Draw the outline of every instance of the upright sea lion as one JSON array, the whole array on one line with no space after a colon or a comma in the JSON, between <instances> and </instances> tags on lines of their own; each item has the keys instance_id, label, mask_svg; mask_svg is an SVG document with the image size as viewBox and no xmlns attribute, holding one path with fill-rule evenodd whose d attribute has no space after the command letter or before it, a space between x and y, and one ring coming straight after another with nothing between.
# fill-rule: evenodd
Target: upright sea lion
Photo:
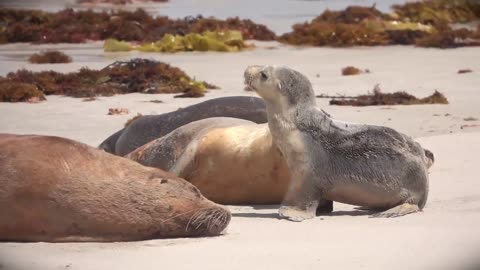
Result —
<instances>
[{"instance_id":1,"label":"upright sea lion","mask_svg":"<svg viewBox=\"0 0 480 270\"><path fill-rule=\"evenodd\" d=\"M267 108L268 124L273 140L285 157L292 180L288 191L279 211L280 215L294 221L300 221L314 217L317 206L329 201L336 201L384 211L376 215L382 217L395 217L419 211L425 206L428 194L428 182L427 161L424 149L411 138L387 127L346 123L332 119L328 114L316 107L315 95L310 82L304 75L286 67L260 66L250 66L244 71L245 83L259 94L265 100Z\"/></svg>"},{"instance_id":2,"label":"upright sea lion","mask_svg":"<svg viewBox=\"0 0 480 270\"><path fill-rule=\"evenodd\" d=\"M191 122L212 117L230 117L244 119L252 121L256 123L266 123L267 120L264 102L260 98L245 96L234 96L232 97L225 97L213 99L171 112L159 115L150 115L142 116L129 125L125 128L116 132L100 144L99 148L103 149L108 152L123 156L129 153L139 147L155 139L163 136L175 129Z\"/></svg>"},{"instance_id":3,"label":"upright sea lion","mask_svg":"<svg viewBox=\"0 0 480 270\"><path fill-rule=\"evenodd\" d=\"M0 241L43 241L54 242L77 241L127 241L157 238L207 236L220 234L230 222L230 212L224 207L207 200L196 187L182 179L158 169L146 167L130 160L109 154L81 143L58 137L26 135L25 136L0 134L0 212L3 218L0 219Z\"/></svg>"}]
</instances>

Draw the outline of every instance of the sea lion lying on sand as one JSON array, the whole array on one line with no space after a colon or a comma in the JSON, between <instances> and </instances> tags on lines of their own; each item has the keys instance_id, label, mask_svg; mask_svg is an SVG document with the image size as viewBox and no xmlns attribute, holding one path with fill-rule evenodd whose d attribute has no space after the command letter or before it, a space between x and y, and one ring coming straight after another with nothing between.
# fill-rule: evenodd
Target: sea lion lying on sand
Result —
<instances>
[{"instance_id":1,"label":"sea lion lying on sand","mask_svg":"<svg viewBox=\"0 0 480 270\"><path fill-rule=\"evenodd\" d=\"M256 123L266 123L267 120L264 102L260 98L245 96L235 96L218 98L209 100L171 112L159 115L150 115L142 116L123 129L116 132L100 144L99 148L103 149L107 152L122 156L127 154L139 147L153 140L163 136L175 129L194 121L212 117L230 117L244 119L252 121Z\"/></svg>"},{"instance_id":2,"label":"sea lion lying on sand","mask_svg":"<svg viewBox=\"0 0 480 270\"><path fill-rule=\"evenodd\" d=\"M323 111L316 107L315 95L310 82L304 75L286 67L262 66L251 66L246 69L244 76L246 85L256 91L265 101L267 108L268 123L274 143L278 146L286 160L292 180L288 191L279 211L280 215L294 221L300 221L314 217L317 207L329 201L336 201L382 211L375 216L384 217L396 217L419 211L425 206L428 194L428 159L423 148L411 138L390 128L380 126L353 124L335 120Z\"/></svg>"},{"instance_id":3,"label":"sea lion lying on sand","mask_svg":"<svg viewBox=\"0 0 480 270\"><path fill-rule=\"evenodd\" d=\"M0 241L42 241L55 242L78 241L128 241L158 238L208 236L220 234L228 225L231 215L227 209L206 199L196 187L184 180L159 169L146 167L130 160L109 154L81 143L58 137L46 136L0 134L0 212L4 218L0 218Z\"/></svg>"}]
</instances>

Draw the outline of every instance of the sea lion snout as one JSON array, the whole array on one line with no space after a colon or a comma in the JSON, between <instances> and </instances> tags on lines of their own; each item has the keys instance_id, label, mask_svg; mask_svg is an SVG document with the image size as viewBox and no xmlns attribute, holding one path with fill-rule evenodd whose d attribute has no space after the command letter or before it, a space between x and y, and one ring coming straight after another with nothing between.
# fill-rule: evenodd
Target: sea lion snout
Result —
<instances>
[{"instance_id":1,"label":"sea lion snout","mask_svg":"<svg viewBox=\"0 0 480 270\"><path fill-rule=\"evenodd\" d=\"M256 88L252 84L256 76L264 67L265 66L257 65L250 65L252 66L248 66L244 72L244 82L247 87L251 88L251 90L256 90Z\"/></svg>"}]
</instances>

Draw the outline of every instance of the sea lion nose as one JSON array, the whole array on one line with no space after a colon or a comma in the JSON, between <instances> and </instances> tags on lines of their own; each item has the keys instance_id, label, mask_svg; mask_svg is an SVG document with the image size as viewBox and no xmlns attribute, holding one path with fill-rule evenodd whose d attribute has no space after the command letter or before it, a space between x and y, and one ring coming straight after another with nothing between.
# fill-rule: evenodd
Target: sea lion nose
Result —
<instances>
[{"instance_id":1,"label":"sea lion nose","mask_svg":"<svg viewBox=\"0 0 480 270\"><path fill-rule=\"evenodd\" d=\"M247 81L247 79L253 77L253 75L262 70L263 68L263 66L259 65L252 65L247 67L244 73L244 77Z\"/></svg>"}]
</instances>

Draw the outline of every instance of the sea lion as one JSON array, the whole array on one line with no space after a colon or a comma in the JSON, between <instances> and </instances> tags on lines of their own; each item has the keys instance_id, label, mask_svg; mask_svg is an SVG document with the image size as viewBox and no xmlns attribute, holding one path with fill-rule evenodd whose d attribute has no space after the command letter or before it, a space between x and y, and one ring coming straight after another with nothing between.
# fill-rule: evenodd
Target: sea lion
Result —
<instances>
[{"instance_id":1,"label":"sea lion","mask_svg":"<svg viewBox=\"0 0 480 270\"><path fill-rule=\"evenodd\" d=\"M142 116L123 129L116 132L100 144L99 148L103 149L108 152L123 156L154 139L161 137L179 127L194 121L212 117L230 117L244 119L252 121L256 123L266 123L267 120L264 101L258 97L242 96L234 96L232 97L225 97L208 100L176 111L159 115L150 115Z\"/></svg>"},{"instance_id":2,"label":"sea lion","mask_svg":"<svg viewBox=\"0 0 480 270\"><path fill-rule=\"evenodd\" d=\"M428 194L428 182L427 161L424 149L411 138L390 128L378 126L346 123L333 119L328 114L316 107L315 95L310 82L303 74L286 67L262 66L250 66L245 71L244 76L246 85L258 93L265 101L267 108L268 125L274 142L279 148L286 160L291 176L291 184L279 211L280 216L296 221L300 221L314 217L317 206L328 201L336 201L382 211L374 216L381 217L396 217L419 211L425 206Z\"/></svg>"},{"instance_id":3,"label":"sea lion","mask_svg":"<svg viewBox=\"0 0 480 270\"><path fill-rule=\"evenodd\" d=\"M226 204L278 204L282 202L290 182L290 177L286 163L278 147L274 144L267 124L257 124L244 120L232 118L209 118L190 123L178 128L166 135L142 146L125 156L144 165L159 168L176 174L197 186L204 196L217 203ZM317 213L327 213L333 211L333 205L331 201L317 207Z\"/></svg>"},{"instance_id":4,"label":"sea lion","mask_svg":"<svg viewBox=\"0 0 480 270\"><path fill-rule=\"evenodd\" d=\"M219 235L226 227L230 220L230 212L224 207L207 200L196 187L184 180L159 169L146 167L127 159L109 154L81 143L58 137L46 136L0 134L0 212L4 218L0 219L0 241L46 241L50 242L113 241L128 241L158 238L206 236Z\"/></svg>"},{"instance_id":5,"label":"sea lion","mask_svg":"<svg viewBox=\"0 0 480 270\"><path fill-rule=\"evenodd\" d=\"M208 198L216 203L227 204L275 204L281 202L289 185L289 175L287 166L277 147L273 144L271 135L267 125L240 119L223 117L204 119L187 124L158 139L152 141L125 156L144 165L163 169L178 175L195 185Z\"/></svg>"}]
</instances>

